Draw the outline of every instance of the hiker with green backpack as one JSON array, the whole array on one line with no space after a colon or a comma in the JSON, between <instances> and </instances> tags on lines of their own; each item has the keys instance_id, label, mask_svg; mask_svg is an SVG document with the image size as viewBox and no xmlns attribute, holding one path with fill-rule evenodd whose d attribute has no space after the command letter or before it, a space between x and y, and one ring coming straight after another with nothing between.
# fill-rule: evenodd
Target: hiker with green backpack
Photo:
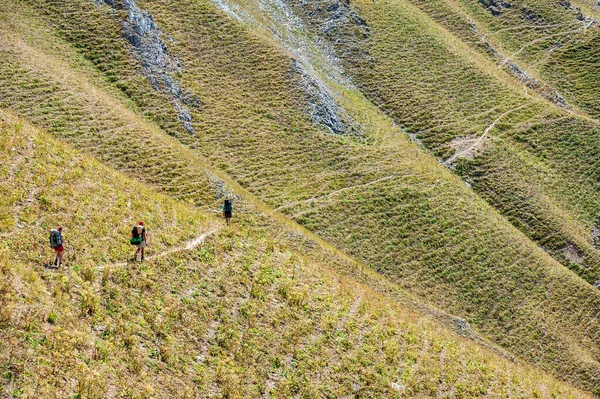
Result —
<instances>
[{"instance_id":1,"label":"hiker with green backpack","mask_svg":"<svg viewBox=\"0 0 600 399\"><path fill-rule=\"evenodd\" d=\"M137 226L133 227L130 240L131 245L137 246L137 250L134 256L134 261L138 260L137 259L137 255L141 252L141 261L145 260L144 259L144 250L147 245L147 239L146 230L144 226L144 222L140 221Z\"/></svg>"},{"instance_id":2,"label":"hiker with green backpack","mask_svg":"<svg viewBox=\"0 0 600 399\"><path fill-rule=\"evenodd\" d=\"M56 254L54 262L54 265L57 269L63 263L63 259L64 249L62 233L62 227L60 226L55 229L51 229L49 239L50 243L50 247L53 248Z\"/></svg>"}]
</instances>

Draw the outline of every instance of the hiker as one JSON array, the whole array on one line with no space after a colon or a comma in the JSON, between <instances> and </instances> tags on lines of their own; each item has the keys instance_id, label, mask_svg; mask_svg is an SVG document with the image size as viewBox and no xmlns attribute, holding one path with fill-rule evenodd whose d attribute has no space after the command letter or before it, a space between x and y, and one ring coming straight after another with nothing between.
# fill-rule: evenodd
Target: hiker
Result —
<instances>
[{"instance_id":1,"label":"hiker","mask_svg":"<svg viewBox=\"0 0 600 399\"><path fill-rule=\"evenodd\" d=\"M140 221L137 226L133 227L130 240L130 244L137 246L137 250L134 256L134 261L136 261L138 253L141 253L141 261L145 260L144 259L144 250L147 245L147 239L146 232L143 221Z\"/></svg>"},{"instance_id":2,"label":"hiker","mask_svg":"<svg viewBox=\"0 0 600 399\"><path fill-rule=\"evenodd\" d=\"M226 221L227 226L229 226L231 217L232 217L232 202L229 197L227 197L224 202L223 207L223 215Z\"/></svg>"},{"instance_id":3,"label":"hiker","mask_svg":"<svg viewBox=\"0 0 600 399\"><path fill-rule=\"evenodd\" d=\"M62 232L62 226L60 226L55 229L50 229L50 238L49 236L50 245L55 251L56 254L54 262L54 265L57 269L63 263L62 259L63 259L64 250Z\"/></svg>"}]
</instances>

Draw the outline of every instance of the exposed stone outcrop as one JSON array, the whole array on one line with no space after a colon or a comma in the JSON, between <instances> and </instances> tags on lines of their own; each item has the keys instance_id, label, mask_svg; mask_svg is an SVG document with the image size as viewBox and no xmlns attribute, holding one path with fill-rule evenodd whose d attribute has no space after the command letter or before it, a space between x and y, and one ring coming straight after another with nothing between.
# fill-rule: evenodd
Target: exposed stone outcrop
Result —
<instances>
[{"instance_id":1,"label":"exposed stone outcrop","mask_svg":"<svg viewBox=\"0 0 600 399\"><path fill-rule=\"evenodd\" d=\"M591 233L592 237L592 241L595 248L600 249L600 218L599 216L594 227L593 228Z\"/></svg>"},{"instance_id":2,"label":"exposed stone outcrop","mask_svg":"<svg viewBox=\"0 0 600 399\"><path fill-rule=\"evenodd\" d=\"M353 123L342 108L338 104L322 81L313 77L308 71L307 65L296 59L292 59L293 66L292 70L297 76L304 90L306 103L309 115L315 123L323 125L330 129L334 134L345 134L349 132Z\"/></svg>"},{"instance_id":3,"label":"exposed stone outcrop","mask_svg":"<svg viewBox=\"0 0 600 399\"><path fill-rule=\"evenodd\" d=\"M351 7L349 1L341 0L285 0L306 23L321 36L333 44L337 55L347 65L352 66L362 62L374 63L374 59L370 54L370 28L367 23L356 10Z\"/></svg>"},{"instance_id":4,"label":"exposed stone outcrop","mask_svg":"<svg viewBox=\"0 0 600 399\"><path fill-rule=\"evenodd\" d=\"M368 62L373 63L372 58L369 54L369 43L370 29L365 20L350 6L347 0L283 0L293 12L292 18L313 36L319 37L313 41L318 43L322 51L336 70L330 78L345 86L353 86L349 78L343 71L341 60L344 66L352 68L360 63ZM309 111L313 120L325 125L335 133L356 136L362 136L360 127L348 116L343 108L338 105L324 83L318 79L314 79L315 75L311 71L311 66L306 64L300 58L294 62L294 69L305 89Z\"/></svg>"},{"instance_id":5,"label":"exposed stone outcrop","mask_svg":"<svg viewBox=\"0 0 600 399\"><path fill-rule=\"evenodd\" d=\"M561 251L566 260L571 263L578 265L584 264L585 260L585 256L574 243L569 243L563 247Z\"/></svg>"},{"instance_id":6,"label":"exposed stone outcrop","mask_svg":"<svg viewBox=\"0 0 600 399\"><path fill-rule=\"evenodd\" d=\"M532 22L536 23L541 25L545 23L545 20L540 16L532 9L529 8L525 6L521 6L521 18L523 21Z\"/></svg>"},{"instance_id":7,"label":"exposed stone outcrop","mask_svg":"<svg viewBox=\"0 0 600 399\"><path fill-rule=\"evenodd\" d=\"M480 3L495 16L501 15L506 10L517 6L508 1L488 0L479 0ZM521 18L524 21L541 25L545 23L544 18L539 15L535 10L526 6L520 6ZM573 13L577 20L587 23L593 23L594 20L584 15L580 7L573 6L569 0L562 0L558 2L557 6L565 8ZM600 6L600 0L599 1Z\"/></svg>"},{"instance_id":8,"label":"exposed stone outcrop","mask_svg":"<svg viewBox=\"0 0 600 399\"><path fill-rule=\"evenodd\" d=\"M479 0L480 3L485 7L495 16L500 15L504 9L512 8L513 4L507 1L485 0Z\"/></svg>"},{"instance_id":9,"label":"exposed stone outcrop","mask_svg":"<svg viewBox=\"0 0 600 399\"><path fill-rule=\"evenodd\" d=\"M524 71L519 68L514 62L507 62L504 66L507 71L524 85L530 89L535 91L548 100L558 106L565 109L569 110L573 109L566 101L563 96L558 93L555 89L537 79L532 77Z\"/></svg>"},{"instance_id":10,"label":"exposed stone outcrop","mask_svg":"<svg viewBox=\"0 0 600 399\"><path fill-rule=\"evenodd\" d=\"M165 93L171 97L174 109L185 130L191 134L195 134L191 116L188 106L198 110L202 104L198 98L183 89L174 76L182 72L179 60L169 53L167 44L161 38L161 34L153 19L152 15L139 9L134 0L93 0L99 5L104 3L116 9L124 9L127 13L127 18L123 22L123 35L131 45L132 52L139 60L143 68L143 72L155 90Z\"/></svg>"},{"instance_id":11,"label":"exposed stone outcrop","mask_svg":"<svg viewBox=\"0 0 600 399\"><path fill-rule=\"evenodd\" d=\"M238 20L251 25L261 25L272 33L290 53L292 57L290 76L301 91L306 110L314 123L325 127L335 134L359 137L363 135L361 128L348 114L336 99L326 80L329 79L343 86L350 86L350 81L344 75L338 59L327 43L321 40L309 40L309 33L304 21L286 4L287 0L255 0L256 4L268 17L267 23L255 19L247 10L235 3L227 0L212 0L219 8Z\"/></svg>"}]
</instances>

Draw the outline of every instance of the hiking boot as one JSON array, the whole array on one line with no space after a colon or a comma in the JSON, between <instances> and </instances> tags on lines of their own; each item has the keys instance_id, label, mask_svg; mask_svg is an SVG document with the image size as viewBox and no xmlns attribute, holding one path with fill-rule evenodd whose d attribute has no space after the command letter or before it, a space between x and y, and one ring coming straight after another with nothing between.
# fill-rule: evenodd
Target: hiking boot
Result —
<instances>
[{"instance_id":1,"label":"hiking boot","mask_svg":"<svg viewBox=\"0 0 600 399\"><path fill-rule=\"evenodd\" d=\"M142 256L141 259L141 261L144 261L144 256Z\"/></svg>"}]
</instances>

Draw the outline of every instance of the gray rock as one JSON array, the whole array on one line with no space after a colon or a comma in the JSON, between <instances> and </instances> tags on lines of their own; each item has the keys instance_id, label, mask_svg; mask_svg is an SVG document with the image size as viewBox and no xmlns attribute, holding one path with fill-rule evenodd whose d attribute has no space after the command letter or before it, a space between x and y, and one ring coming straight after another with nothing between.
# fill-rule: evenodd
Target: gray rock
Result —
<instances>
[{"instance_id":1,"label":"gray rock","mask_svg":"<svg viewBox=\"0 0 600 399\"><path fill-rule=\"evenodd\" d=\"M140 47L141 45L141 40L140 36L134 33L130 32L124 32L124 35L128 42L134 46L135 47Z\"/></svg>"},{"instance_id":2,"label":"gray rock","mask_svg":"<svg viewBox=\"0 0 600 399\"><path fill-rule=\"evenodd\" d=\"M523 15L522 15L521 19L526 20L532 22L536 22L540 24L544 23L544 19L536 14L533 10L524 6L520 8Z\"/></svg>"},{"instance_id":3,"label":"gray rock","mask_svg":"<svg viewBox=\"0 0 600 399\"><path fill-rule=\"evenodd\" d=\"M593 244L596 248L600 248L600 217L598 217L596 221L595 225L592 230L592 238Z\"/></svg>"},{"instance_id":4,"label":"gray rock","mask_svg":"<svg viewBox=\"0 0 600 399\"><path fill-rule=\"evenodd\" d=\"M569 9L571 8L571 4L569 0L563 0L559 2L559 5L567 9Z\"/></svg>"},{"instance_id":5,"label":"gray rock","mask_svg":"<svg viewBox=\"0 0 600 399\"><path fill-rule=\"evenodd\" d=\"M188 133L193 134L195 133L192 123L192 117L188 110L178 101L176 99L174 103L174 108L178 116L178 118Z\"/></svg>"},{"instance_id":6,"label":"gray rock","mask_svg":"<svg viewBox=\"0 0 600 399\"><path fill-rule=\"evenodd\" d=\"M472 333L470 325L467 320L461 318L457 318L456 322L456 326L458 331L461 336L468 336Z\"/></svg>"},{"instance_id":7,"label":"gray rock","mask_svg":"<svg viewBox=\"0 0 600 399\"><path fill-rule=\"evenodd\" d=\"M505 9L513 7L513 4L507 1L485 0L479 0L480 3L492 13L492 15L497 16L501 14L503 9Z\"/></svg>"},{"instance_id":8,"label":"gray rock","mask_svg":"<svg viewBox=\"0 0 600 399\"><path fill-rule=\"evenodd\" d=\"M348 122L351 123L345 113L332 96L326 86L318 79L312 76L308 67L302 62L292 58L292 70L297 76L305 94L309 115L315 123L323 125L330 129L334 134L346 134L350 129Z\"/></svg>"},{"instance_id":9,"label":"gray rock","mask_svg":"<svg viewBox=\"0 0 600 399\"><path fill-rule=\"evenodd\" d=\"M532 77L524 71L519 68L515 63L507 63L506 70L523 84L527 87L537 92L545 98L560 107L571 111L571 106L566 101L563 96L558 93L555 89L540 81Z\"/></svg>"},{"instance_id":10,"label":"gray rock","mask_svg":"<svg viewBox=\"0 0 600 399\"><path fill-rule=\"evenodd\" d=\"M181 72L181 65L179 60L169 53L167 44L161 39L161 34L151 14L143 11L136 5L135 0L121 0L121 7L127 11L127 18L123 23L123 34L126 40L131 44L133 53L139 60L143 68L143 72L154 90L162 92L172 97L174 109L180 122L186 131L191 134L195 134L192 122L192 116L186 104L197 110L201 107L201 100L182 88L174 75ZM93 0L97 4L106 4L114 8L118 8L114 0Z\"/></svg>"}]
</instances>

